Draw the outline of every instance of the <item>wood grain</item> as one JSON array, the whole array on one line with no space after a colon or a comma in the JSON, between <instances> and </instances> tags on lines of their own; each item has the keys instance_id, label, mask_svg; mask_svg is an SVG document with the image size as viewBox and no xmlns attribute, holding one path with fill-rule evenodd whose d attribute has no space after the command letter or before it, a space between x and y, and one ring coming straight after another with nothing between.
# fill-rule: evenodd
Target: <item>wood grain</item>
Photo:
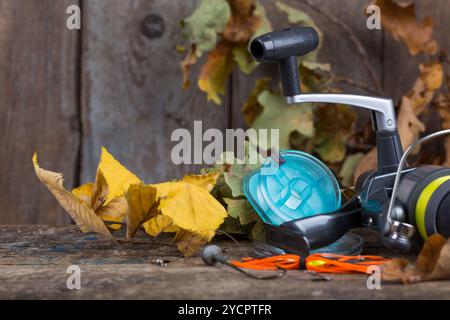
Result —
<instances>
[{"instance_id":1,"label":"wood grain","mask_svg":"<svg viewBox=\"0 0 450 320\"><path fill-rule=\"evenodd\" d=\"M66 186L73 185L76 175L76 162L79 141L77 80L78 62L78 31L68 31L65 23L67 6L78 2L68 0L54 1L50 0L30 1L0 0L0 191L1 223L67 223L68 219L46 188L40 184L34 173L31 158L34 151L39 153L42 167L65 173Z\"/></svg>"},{"instance_id":2,"label":"wood grain","mask_svg":"<svg viewBox=\"0 0 450 320\"><path fill-rule=\"evenodd\" d=\"M192 131L194 120L203 120L203 128L217 128L224 131L228 124L228 104L226 99L221 107L206 102L206 96L196 88L196 78L192 77L193 87L186 91L181 88L182 78L179 62L184 58L175 50L176 44L183 44L178 21L192 13L196 6L195 1L174 1L154 0L149 1L111 0L103 1L86 2L84 8L85 31L83 35L82 78L82 101L83 145L81 175L83 181L88 181L93 179L101 145L103 145L127 167L147 182L155 182L182 177L184 173L198 171L198 167L173 164L170 157L172 148L175 144L170 141L172 131L178 128L185 128ZM191 73L198 74L198 68Z\"/></svg>"},{"instance_id":3,"label":"wood grain","mask_svg":"<svg viewBox=\"0 0 450 320\"><path fill-rule=\"evenodd\" d=\"M101 145L105 146L125 165L147 182L155 182L177 178L188 172L197 172L201 166L189 165L174 165L170 160L170 153L175 143L170 141L170 135L176 128L186 128L192 131L194 120L202 120L204 128L245 128L240 110L257 78L263 75L276 76L276 65L259 67L250 78L237 71L232 75L221 107L207 102L205 95L195 86L201 60L191 73L192 87L186 91L181 88L181 74L179 63L184 57L175 50L176 44L184 44L177 21L193 12L199 1L129 0L82 1L83 23L81 32L66 30L65 23L67 6L80 1L21 0L0 0L0 205L4 209L0 215L0 224L37 223L64 223L69 221L51 195L37 180L32 170L31 154L38 150L42 167L64 173L67 186L94 180ZM383 86L384 93L398 101L403 93L409 89L417 77L417 63L424 60L425 56L410 57L405 47L383 31L366 29L363 10L368 0L312 0L314 6L347 24L366 49L369 61ZM334 73L372 87L368 73L355 47L344 32L324 15L298 0L281 0L285 3L299 8L311 15L326 36L319 57L320 62L331 62ZM416 1L418 17L423 18L429 15L433 17L435 35L442 48L450 49L450 39L447 26L450 13L450 0ZM276 30L287 25L286 16L278 11L273 0L262 0ZM342 84L341 90L351 93L367 93L362 90ZM368 113L362 111L359 122L362 126L369 121Z\"/></svg>"},{"instance_id":4,"label":"wood grain","mask_svg":"<svg viewBox=\"0 0 450 320\"><path fill-rule=\"evenodd\" d=\"M198 256L187 259L182 258L174 246L161 244L170 240L163 237L156 244L140 232L134 244L123 244L115 245L94 235L81 233L76 227L22 226L0 226L0 299L450 299L450 281L441 281L407 285L382 283L381 290L368 290L366 283L367 275L331 275L332 281L311 281L314 277L301 271L290 270L284 278L267 281L260 281L248 278L224 266L211 267L204 265ZM230 240L218 238L215 243L229 250L229 256L233 259L238 259L252 250L250 240L238 239L240 247ZM365 253L389 256L378 240L378 233L370 230L356 230L365 237ZM81 290L68 290L66 284L68 276L66 272L67 266L77 264L81 270ZM161 259L169 261L167 267L160 267L151 263L152 259Z\"/></svg>"}]
</instances>

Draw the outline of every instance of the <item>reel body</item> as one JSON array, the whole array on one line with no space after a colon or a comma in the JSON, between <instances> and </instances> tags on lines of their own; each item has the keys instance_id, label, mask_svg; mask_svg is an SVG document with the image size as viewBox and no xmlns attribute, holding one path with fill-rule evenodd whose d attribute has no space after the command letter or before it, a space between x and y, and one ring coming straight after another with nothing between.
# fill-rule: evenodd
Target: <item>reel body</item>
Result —
<instances>
[{"instance_id":1,"label":"reel body","mask_svg":"<svg viewBox=\"0 0 450 320\"><path fill-rule=\"evenodd\" d=\"M326 166L312 156L289 150L280 153L280 157L284 159L270 177L263 177L260 169L248 175L244 181L244 193L265 223L267 247L276 248L303 256L309 255L312 250L327 246L338 240L352 228L363 226L379 230L381 238L386 247L406 251L411 248L411 240L416 228L423 239L435 233L450 237L450 168L431 166L403 168L406 163L406 157L416 145L443 134L450 134L450 129L438 132L421 139L403 151L397 129L394 108L392 100L383 98L342 94L300 94L298 69L294 60L317 47L319 36L308 28L296 27L263 35L254 39L250 45L250 52L256 61L278 62L286 100L289 104L314 103L335 103L354 106L370 110L372 114L373 127L376 132L378 163L377 171L363 173L356 183L357 194L340 208L340 198L331 190L336 190L335 178L327 172ZM314 172L325 172L316 183L314 180ZM282 67L286 61L290 62L289 73Z\"/></svg>"},{"instance_id":2,"label":"reel body","mask_svg":"<svg viewBox=\"0 0 450 320\"><path fill-rule=\"evenodd\" d=\"M407 222L414 225L422 238L425 239L433 234L438 233L446 237L450 237L450 168L445 168L437 166L422 166L403 175L400 183L396 201L396 213L397 208L404 213Z\"/></svg>"}]
</instances>

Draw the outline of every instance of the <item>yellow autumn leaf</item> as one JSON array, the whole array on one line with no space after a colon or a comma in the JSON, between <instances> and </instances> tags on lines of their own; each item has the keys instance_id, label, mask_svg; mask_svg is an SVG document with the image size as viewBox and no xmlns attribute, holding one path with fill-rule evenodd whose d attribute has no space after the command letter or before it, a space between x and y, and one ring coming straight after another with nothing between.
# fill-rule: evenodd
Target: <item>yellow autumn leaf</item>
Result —
<instances>
[{"instance_id":1,"label":"yellow autumn leaf","mask_svg":"<svg viewBox=\"0 0 450 320\"><path fill-rule=\"evenodd\" d=\"M172 219L169 217L161 214L157 214L157 215L151 218L150 220L143 224L145 231L150 235L155 237L159 235L160 233L165 232L176 232L180 229L178 227L174 225Z\"/></svg>"},{"instance_id":2,"label":"yellow autumn leaf","mask_svg":"<svg viewBox=\"0 0 450 320\"><path fill-rule=\"evenodd\" d=\"M124 196L114 199L104 206L99 207L96 211L97 215L102 218L103 221L113 223L107 226L111 229L116 230L120 229L125 219L128 208L128 204ZM119 224L114 224L115 221Z\"/></svg>"},{"instance_id":3,"label":"yellow autumn leaf","mask_svg":"<svg viewBox=\"0 0 450 320\"><path fill-rule=\"evenodd\" d=\"M127 235L128 240L129 239L133 238L137 231L141 226L144 223L157 214L159 201L157 197L157 189L150 185L145 185L143 182L131 185L125 194L125 197L128 203Z\"/></svg>"},{"instance_id":4,"label":"yellow autumn leaf","mask_svg":"<svg viewBox=\"0 0 450 320\"><path fill-rule=\"evenodd\" d=\"M89 205L91 202L92 195L93 191L93 183L86 183L86 184L79 186L79 187L72 190L72 193L80 199L84 201L85 203Z\"/></svg>"},{"instance_id":5,"label":"yellow autumn leaf","mask_svg":"<svg viewBox=\"0 0 450 320\"><path fill-rule=\"evenodd\" d=\"M107 195L104 201L103 205L106 205L115 198L122 196L129 186L140 182L139 178L127 169L119 162L108 152L106 148L102 147L102 151L100 160L97 171L97 178L104 179L107 189ZM94 194L95 192L95 185L94 187Z\"/></svg>"},{"instance_id":6,"label":"yellow autumn leaf","mask_svg":"<svg viewBox=\"0 0 450 320\"><path fill-rule=\"evenodd\" d=\"M83 232L88 232L92 231L107 236L108 238L113 239L112 235L100 217L91 209L87 203L71 192L65 189L63 185L63 174L46 170L39 167L37 159L37 154L35 153L32 158L35 171L38 178L48 189L55 197L60 204L70 215L75 222Z\"/></svg>"},{"instance_id":7,"label":"yellow autumn leaf","mask_svg":"<svg viewBox=\"0 0 450 320\"><path fill-rule=\"evenodd\" d=\"M207 94L208 101L212 100L215 104L219 105L221 101L219 94L223 95L225 92L225 86L228 78L232 70L233 64L232 47L228 44L224 42L220 42L215 49L208 54L207 60L202 67L198 81L198 85L201 90Z\"/></svg>"},{"instance_id":8,"label":"yellow autumn leaf","mask_svg":"<svg viewBox=\"0 0 450 320\"><path fill-rule=\"evenodd\" d=\"M182 181L177 182L170 182L157 185L153 185L158 189L158 197L160 197L160 202L159 209L162 214L171 218L176 226L203 236L208 236L218 228L223 222L227 214L225 208L207 191L195 185Z\"/></svg>"},{"instance_id":9,"label":"yellow autumn leaf","mask_svg":"<svg viewBox=\"0 0 450 320\"><path fill-rule=\"evenodd\" d=\"M188 175L183 178L182 181L193 184L209 192L211 192L216 184L219 177L220 176L218 172L212 172L214 173L210 173L201 175Z\"/></svg>"},{"instance_id":10,"label":"yellow autumn leaf","mask_svg":"<svg viewBox=\"0 0 450 320\"><path fill-rule=\"evenodd\" d=\"M216 232L211 232L206 235L202 235L184 230L179 230L176 235L174 241L177 245L178 250L186 257L191 256L198 252L199 249L213 238Z\"/></svg>"},{"instance_id":11,"label":"yellow autumn leaf","mask_svg":"<svg viewBox=\"0 0 450 320\"><path fill-rule=\"evenodd\" d=\"M108 197L109 191L109 187L103 174L101 170L100 171L98 167L94 184L93 187L91 199L91 209L96 210L101 206L105 204L106 206L106 200ZM112 198L108 200L110 201L114 198Z\"/></svg>"}]
</instances>

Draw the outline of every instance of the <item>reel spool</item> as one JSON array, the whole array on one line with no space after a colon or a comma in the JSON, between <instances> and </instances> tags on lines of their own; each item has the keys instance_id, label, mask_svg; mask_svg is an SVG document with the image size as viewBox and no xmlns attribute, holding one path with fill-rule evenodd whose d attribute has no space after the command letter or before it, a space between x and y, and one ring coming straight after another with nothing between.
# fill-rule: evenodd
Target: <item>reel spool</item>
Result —
<instances>
[{"instance_id":1,"label":"reel spool","mask_svg":"<svg viewBox=\"0 0 450 320\"><path fill-rule=\"evenodd\" d=\"M450 169L431 166L417 167L417 169L404 175L400 181L399 190L397 194L397 200L395 204L394 212L401 211L405 211L407 215L406 220L415 226L422 238L425 239L433 234L438 233L446 237L450 237Z\"/></svg>"},{"instance_id":2,"label":"reel spool","mask_svg":"<svg viewBox=\"0 0 450 320\"><path fill-rule=\"evenodd\" d=\"M445 168L437 166L421 166L402 174L403 167L405 166L407 157L415 147L438 137L450 134L450 128L433 133L422 138L410 145L401 158L394 183L387 213L387 223L392 223L393 219L403 221L415 226L422 238L425 239L430 235L438 233L446 237L450 237L450 168Z\"/></svg>"}]
</instances>

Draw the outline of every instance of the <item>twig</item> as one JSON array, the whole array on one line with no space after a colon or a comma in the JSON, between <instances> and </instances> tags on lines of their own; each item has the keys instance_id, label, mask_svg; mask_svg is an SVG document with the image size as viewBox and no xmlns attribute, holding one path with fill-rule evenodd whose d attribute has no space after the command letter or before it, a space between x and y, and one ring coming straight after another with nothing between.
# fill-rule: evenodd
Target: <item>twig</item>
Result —
<instances>
[{"instance_id":1,"label":"twig","mask_svg":"<svg viewBox=\"0 0 450 320\"><path fill-rule=\"evenodd\" d=\"M365 66L369 73L369 75L375 87L377 92L383 92L378 79L374 70L370 64L367 52L362 44L356 36L348 26L343 22L329 13L324 11L315 5L313 4L311 0L296 0L307 6L314 10L318 13L324 16L339 27L342 31L346 33L351 41L355 46L358 52L362 59Z\"/></svg>"}]
</instances>

